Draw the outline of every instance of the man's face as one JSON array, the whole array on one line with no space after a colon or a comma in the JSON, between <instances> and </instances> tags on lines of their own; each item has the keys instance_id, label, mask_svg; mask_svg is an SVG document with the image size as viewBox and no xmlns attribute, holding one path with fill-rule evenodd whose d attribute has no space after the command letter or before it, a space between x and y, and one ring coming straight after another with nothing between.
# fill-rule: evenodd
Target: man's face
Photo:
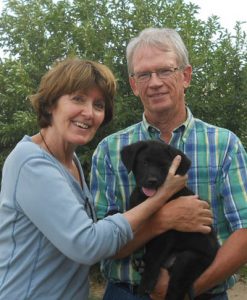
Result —
<instances>
[{"instance_id":1,"label":"man's face","mask_svg":"<svg viewBox=\"0 0 247 300\"><path fill-rule=\"evenodd\" d=\"M186 66L185 68L176 70L166 77L161 80L156 73L151 73L151 78L147 81L143 82L139 82L136 76L130 78L130 84L135 95L140 97L144 107L145 117L152 120L161 115L163 116L167 113L174 115L174 113L179 113L184 110L185 101L184 98L184 90L189 86L192 72L191 66ZM166 52L154 47L148 46L136 50L133 57L133 73L138 75L143 72L155 72L162 69L173 70L180 67L177 62L176 56L174 52Z\"/></svg>"}]
</instances>

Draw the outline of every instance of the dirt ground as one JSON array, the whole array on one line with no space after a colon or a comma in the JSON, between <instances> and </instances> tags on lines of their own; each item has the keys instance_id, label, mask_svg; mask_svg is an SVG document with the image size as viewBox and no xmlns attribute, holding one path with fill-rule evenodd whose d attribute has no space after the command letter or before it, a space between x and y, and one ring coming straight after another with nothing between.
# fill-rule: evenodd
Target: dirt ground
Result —
<instances>
[{"instance_id":1,"label":"dirt ground","mask_svg":"<svg viewBox=\"0 0 247 300\"><path fill-rule=\"evenodd\" d=\"M90 293L89 300L102 300L103 293L105 285L105 282L102 277L99 269L99 265L95 265L91 271L90 278ZM240 279L236 285L233 288L228 290L228 294L229 300L247 300L247 265L240 269L239 275L240 273Z\"/></svg>"},{"instance_id":2,"label":"dirt ground","mask_svg":"<svg viewBox=\"0 0 247 300\"><path fill-rule=\"evenodd\" d=\"M233 288L228 291L228 295L230 300L246 300L247 298L247 282L245 282L241 280L241 281L238 282Z\"/></svg>"}]
</instances>

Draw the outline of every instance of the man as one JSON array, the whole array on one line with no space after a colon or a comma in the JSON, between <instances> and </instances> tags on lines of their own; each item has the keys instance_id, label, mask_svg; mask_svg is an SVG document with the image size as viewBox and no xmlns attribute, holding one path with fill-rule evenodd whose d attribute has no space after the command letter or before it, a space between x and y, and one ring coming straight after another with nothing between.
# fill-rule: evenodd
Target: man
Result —
<instances>
[{"instance_id":1,"label":"man","mask_svg":"<svg viewBox=\"0 0 247 300\"><path fill-rule=\"evenodd\" d=\"M97 211L98 218L102 218L109 210L116 210L123 211L128 209L128 198L134 186L132 175L128 175L120 160L120 149L124 146L140 140L156 139L169 143L183 151L192 160L192 166L188 174L188 185L200 198L210 202L214 218L213 224L218 236L221 246L213 263L197 280L194 285L193 294L198 295L206 291L212 293L211 299L218 300L228 299L226 290L235 283L235 273L247 260L247 155L239 139L229 130L213 126L193 117L191 112L185 103L185 90L189 87L192 73L192 68L189 62L186 47L177 32L171 29L154 29L150 28L141 32L139 36L131 40L127 48L127 56L130 85L135 95L140 98L144 108L143 120L121 131L106 137L98 146L93 157L91 185ZM130 257L116 260L112 259L103 262L103 271L109 282L104 299L139 299L135 292L139 277L133 269ZM169 203L163 207L163 218L169 218L173 224L167 227L167 230L172 228L192 232L192 228L184 228L185 222L178 228L175 218L179 213L180 199L176 199L174 205ZM140 229L132 243L121 251L115 258L120 258L141 246L145 242L151 238L150 230ZM159 283L164 291L167 284L167 272L162 270ZM161 211L152 219L162 221ZM194 207L191 201L184 201L184 205L189 205ZM150 228L148 224L145 229Z\"/></svg>"}]
</instances>

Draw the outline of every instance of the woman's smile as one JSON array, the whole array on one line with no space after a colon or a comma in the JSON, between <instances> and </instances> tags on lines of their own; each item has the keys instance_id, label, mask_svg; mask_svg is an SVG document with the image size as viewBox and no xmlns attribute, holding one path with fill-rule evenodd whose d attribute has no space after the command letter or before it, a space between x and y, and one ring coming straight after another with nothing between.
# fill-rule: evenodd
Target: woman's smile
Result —
<instances>
[{"instance_id":1,"label":"woman's smile","mask_svg":"<svg viewBox=\"0 0 247 300\"><path fill-rule=\"evenodd\" d=\"M86 124L87 123L76 121L71 122L78 127L82 129L89 129L90 127L90 125Z\"/></svg>"}]
</instances>

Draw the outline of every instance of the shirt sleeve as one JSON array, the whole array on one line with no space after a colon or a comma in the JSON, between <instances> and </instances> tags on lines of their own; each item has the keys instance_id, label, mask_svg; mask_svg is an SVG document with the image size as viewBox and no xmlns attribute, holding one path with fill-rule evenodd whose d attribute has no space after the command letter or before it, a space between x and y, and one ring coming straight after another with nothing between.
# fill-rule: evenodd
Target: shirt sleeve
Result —
<instances>
[{"instance_id":1,"label":"shirt sleeve","mask_svg":"<svg viewBox=\"0 0 247 300\"><path fill-rule=\"evenodd\" d=\"M69 182L56 164L44 158L32 158L23 165L20 170L16 186L16 201L23 211L32 222L44 235L47 239L65 255L71 259L80 263L90 265L102 259L113 255L125 244L133 237L132 231L128 222L122 215L118 214L95 223L88 216L84 209L84 203L78 200L73 190L73 185Z\"/></svg>"},{"instance_id":2,"label":"shirt sleeve","mask_svg":"<svg viewBox=\"0 0 247 300\"><path fill-rule=\"evenodd\" d=\"M223 172L223 176L221 187L221 192L224 198L224 205L225 215L230 225L232 231L242 228L247 228L247 155L245 149L241 143L238 139L232 143L232 147L226 156L222 168Z\"/></svg>"},{"instance_id":3,"label":"shirt sleeve","mask_svg":"<svg viewBox=\"0 0 247 300\"><path fill-rule=\"evenodd\" d=\"M93 197L96 210L96 214L98 219L102 219L110 211L115 211L113 212L121 211L117 203L117 200L115 195L116 187L116 177L113 170L109 156L107 144L104 140L98 146L92 158L92 164L90 180L90 189Z\"/></svg>"}]
</instances>

